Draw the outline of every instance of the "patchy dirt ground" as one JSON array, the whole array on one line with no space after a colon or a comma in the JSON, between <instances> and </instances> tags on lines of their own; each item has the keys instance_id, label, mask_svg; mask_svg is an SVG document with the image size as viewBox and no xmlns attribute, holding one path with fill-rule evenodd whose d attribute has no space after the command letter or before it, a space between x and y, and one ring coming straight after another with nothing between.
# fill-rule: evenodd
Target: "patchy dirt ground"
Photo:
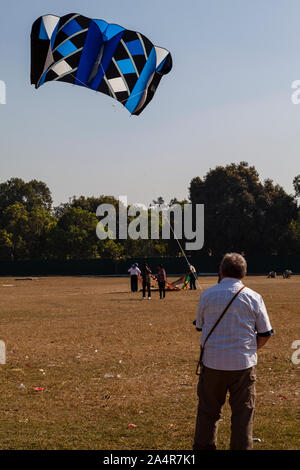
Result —
<instances>
[{"instance_id":1,"label":"patchy dirt ground","mask_svg":"<svg viewBox=\"0 0 300 470\"><path fill-rule=\"evenodd\" d=\"M141 293L129 293L129 278L65 277L47 277L24 280L11 278L0 278L0 339L6 342L7 364L0 366L0 449L191 449L192 445L197 403L195 367L198 359L200 338L192 324L200 291L167 292L166 300L160 300L157 292L153 292L151 300L141 300ZM255 435L262 442L255 442L255 449L299 449L299 366L292 363L292 342L300 338L299 324L300 302L300 275L289 280L250 277L244 282L263 295L276 334L259 354ZM226 404L219 428L219 449L228 448L230 431L230 409ZM216 283L216 277L204 277L199 279L203 289Z\"/></svg>"}]
</instances>

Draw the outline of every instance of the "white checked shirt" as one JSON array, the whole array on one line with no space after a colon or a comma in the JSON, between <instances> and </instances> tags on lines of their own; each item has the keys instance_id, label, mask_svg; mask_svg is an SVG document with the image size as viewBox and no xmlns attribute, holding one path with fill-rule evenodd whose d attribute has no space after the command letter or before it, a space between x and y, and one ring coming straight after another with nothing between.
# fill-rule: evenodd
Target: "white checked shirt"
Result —
<instances>
[{"instance_id":1,"label":"white checked shirt","mask_svg":"<svg viewBox=\"0 0 300 470\"><path fill-rule=\"evenodd\" d=\"M257 364L257 344L256 331L259 336L268 336L273 334L273 332L264 302L261 295L247 287L245 287L231 305L220 322L207 341L204 351L203 358L203 364L209 368L221 370L241 370L249 368ZM229 278L224 278L220 283L207 289L201 294L198 305L196 320L196 328L202 329L201 344L203 345L206 337L229 302L236 292L243 286L242 282L237 279Z\"/></svg>"}]
</instances>

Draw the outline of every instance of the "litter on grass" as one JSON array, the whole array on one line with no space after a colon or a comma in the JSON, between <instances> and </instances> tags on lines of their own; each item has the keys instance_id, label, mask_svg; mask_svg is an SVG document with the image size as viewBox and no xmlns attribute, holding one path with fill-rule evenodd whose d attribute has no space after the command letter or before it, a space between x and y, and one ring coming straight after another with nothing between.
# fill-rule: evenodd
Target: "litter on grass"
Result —
<instances>
[{"instance_id":1,"label":"litter on grass","mask_svg":"<svg viewBox=\"0 0 300 470\"><path fill-rule=\"evenodd\" d=\"M104 378L116 378L120 379L121 377L121 375L119 374L106 374L105 373Z\"/></svg>"}]
</instances>

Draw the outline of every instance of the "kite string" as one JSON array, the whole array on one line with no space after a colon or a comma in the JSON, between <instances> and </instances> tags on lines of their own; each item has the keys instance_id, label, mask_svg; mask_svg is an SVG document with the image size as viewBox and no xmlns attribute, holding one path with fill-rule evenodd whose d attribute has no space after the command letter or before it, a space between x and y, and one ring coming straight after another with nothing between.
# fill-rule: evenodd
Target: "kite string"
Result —
<instances>
[{"instance_id":1,"label":"kite string","mask_svg":"<svg viewBox=\"0 0 300 470\"><path fill-rule=\"evenodd\" d=\"M189 263L188 259L176 234L167 217L165 217L165 220L167 220L169 226L174 236L186 261L189 268L190 268L191 264ZM145 89L140 92L135 94L124 100L120 100L119 102L123 103L129 99L139 95L140 94L144 93ZM76 79L81 83L87 88L89 89L89 87L83 82L72 74L69 74L75 79ZM196 283L199 287L202 292L202 288L197 278ZM101 63L100 64L103 74L103 76L105 76L105 72ZM110 89L108 86L109 93L112 98L114 98L110 91ZM162 214L163 216L163 212L162 210Z\"/></svg>"},{"instance_id":2,"label":"kite string","mask_svg":"<svg viewBox=\"0 0 300 470\"><path fill-rule=\"evenodd\" d=\"M171 224L166 216L164 218L163 210L162 213L163 219L167 221L170 228L178 244L185 259L189 268L190 268L191 264L190 264L183 248ZM197 278L196 280L196 284L199 286L201 291L203 290Z\"/></svg>"},{"instance_id":3,"label":"kite string","mask_svg":"<svg viewBox=\"0 0 300 470\"><path fill-rule=\"evenodd\" d=\"M189 268L191 266L179 240L176 234L167 217L162 217L166 220L167 220L169 226L176 240L185 259ZM89 87L83 82L72 74L70 74L73 78L78 80L81 83L87 88L89 89ZM132 98L139 95L139 94L144 93L145 89L140 92L132 96ZM198 280L199 279L196 279L196 283L200 288L201 291L202 289L202 288ZM100 64L103 74L104 76L105 74L102 64ZM128 100L128 98L124 100L120 100L121 104L122 103ZM113 95L111 95L109 86L108 88L109 92L111 97L114 98ZM162 214L163 216L163 212L162 210Z\"/></svg>"}]
</instances>

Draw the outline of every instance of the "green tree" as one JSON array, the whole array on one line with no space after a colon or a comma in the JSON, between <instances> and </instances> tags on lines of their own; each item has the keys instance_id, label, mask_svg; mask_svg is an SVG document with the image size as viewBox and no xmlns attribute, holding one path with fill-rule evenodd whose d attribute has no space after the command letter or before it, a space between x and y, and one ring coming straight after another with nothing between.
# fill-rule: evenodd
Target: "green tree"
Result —
<instances>
[{"instance_id":1,"label":"green tree","mask_svg":"<svg viewBox=\"0 0 300 470\"><path fill-rule=\"evenodd\" d=\"M300 197L300 175L297 175L293 180L293 184L295 192L295 196L298 197Z\"/></svg>"},{"instance_id":2,"label":"green tree","mask_svg":"<svg viewBox=\"0 0 300 470\"><path fill-rule=\"evenodd\" d=\"M157 199L153 199L153 201L152 201L154 205L164 205L164 198L161 196L160 195Z\"/></svg>"},{"instance_id":3,"label":"green tree","mask_svg":"<svg viewBox=\"0 0 300 470\"><path fill-rule=\"evenodd\" d=\"M13 178L0 184L0 228L2 231L2 249L0 253L0 257L7 257L9 249L11 259L28 259L45 257L45 252L47 236L48 232L55 221L51 214L52 200L50 191L46 184L40 181L32 180L26 183L21 178Z\"/></svg>"},{"instance_id":4,"label":"green tree","mask_svg":"<svg viewBox=\"0 0 300 470\"><path fill-rule=\"evenodd\" d=\"M33 259L44 258L46 255L46 247L48 234L55 222L55 220L46 208L39 206L35 206L30 210L25 207L22 203L16 202L5 209L2 214L2 222L5 228L4 230L9 236L10 241L12 245L10 250L12 259Z\"/></svg>"},{"instance_id":5,"label":"green tree","mask_svg":"<svg viewBox=\"0 0 300 470\"><path fill-rule=\"evenodd\" d=\"M29 213L23 204L19 202L17 202L5 208L2 214L2 220L3 220L5 229L10 236L12 244L12 249L11 251L12 259L16 259L20 258L27 259L30 257L29 249L26 242L28 238Z\"/></svg>"},{"instance_id":6,"label":"green tree","mask_svg":"<svg viewBox=\"0 0 300 470\"><path fill-rule=\"evenodd\" d=\"M79 207L69 207L59 219L57 223L53 228L49 236L49 243L52 256L56 258L67 259L71 259L90 258L97 257L98 251L96 232L95 232L98 221L95 215Z\"/></svg>"},{"instance_id":7,"label":"green tree","mask_svg":"<svg viewBox=\"0 0 300 470\"><path fill-rule=\"evenodd\" d=\"M120 260L124 258L124 246L119 243L116 241L111 239L107 239L107 240L99 242L98 247L99 245L99 254L101 258L106 258L116 260Z\"/></svg>"},{"instance_id":8,"label":"green tree","mask_svg":"<svg viewBox=\"0 0 300 470\"><path fill-rule=\"evenodd\" d=\"M0 184L0 214L2 214L5 209L13 204L18 203L22 204L27 210L32 210L36 206L40 206L50 211L52 206L52 199L50 190L45 183L36 180L32 180L26 183L21 178L13 178Z\"/></svg>"},{"instance_id":9,"label":"green tree","mask_svg":"<svg viewBox=\"0 0 300 470\"><path fill-rule=\"evenodd\" d=\"M60 217L71 207L75 207L73 208L79 207L96 215L96 211L99 205L104 204L110 204L114 206L118 211L119 201L113 196L109 196L101 195L98 197L86 197L82 196L78 197L73 196L69 203L65 203L61 204L57 207L54 208L54 212L56 216Z\"/></svg>"},{"instance_id":10,"label":"green tree","mask_svg":"<svg viewBox=\"0 0 300 470\"><path fill-rule=\"evenodd\" d=\"M291 230L290 223L297 218L297 205L294 197L286 194L282 187L273 184L272 180L266 180L263 184L259 180L259 176L254 166L249 166L245 161L238 164L231 164L224 167L219 166L207 173L203 179L197 177L192 179L189 190L191 203L202 203L205 207L205 243L204 250L219 256L227 251L242 251L248 254L263 253L267 254L290 253Z\"/></svg>"},{"instance_id":11,"label":"green tree","mask_svg":"<svg viewBox=\"0 0 300 470\"><path fill-rule=\"evenodd\" d=\"M12 260L13 258L13 245L12 234L7 232L6 229L0 229L0 258L1 260L6 259Z\"/></svg>"}]
</instances>

